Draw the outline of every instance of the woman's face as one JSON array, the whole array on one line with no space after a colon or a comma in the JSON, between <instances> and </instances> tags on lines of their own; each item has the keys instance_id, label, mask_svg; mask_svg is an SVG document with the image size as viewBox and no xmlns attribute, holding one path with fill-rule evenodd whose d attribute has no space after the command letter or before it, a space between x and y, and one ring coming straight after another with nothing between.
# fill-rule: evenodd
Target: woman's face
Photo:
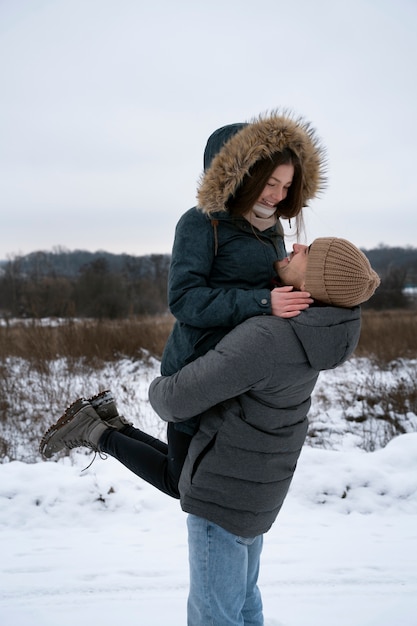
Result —
<instances>
[{"instance_id":1,"label":"woman's face","mask_svg":"<svg viewBox=\"0 0 417 626\"><path fill-rule=\"evenodd\" d=\"M263 191L260 197L258 198L257 203L269 208L275 208L280 202L286 198L289 189L293 180L294 172L294 166L289 164L284 165L280 165L274 170Z\"/></svg>"},{"instance_id":2,"label":"woman's face","mask_svg":"<svg viewBox=\"0 0 417 626\"><path fill-rule=\"evenodd\" d=\"M278 276L283 285L291 285L300 290L304 289L308 259L309 247L301 244L293 244L293 252L285 259L276 263L275 265Z\"/></svg>"}]
</instances>

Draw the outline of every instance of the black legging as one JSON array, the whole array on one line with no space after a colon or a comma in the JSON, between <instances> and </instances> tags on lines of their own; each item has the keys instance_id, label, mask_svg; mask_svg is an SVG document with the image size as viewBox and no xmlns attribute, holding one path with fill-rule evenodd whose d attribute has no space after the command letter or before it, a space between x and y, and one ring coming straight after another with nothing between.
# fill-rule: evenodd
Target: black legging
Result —
<instances>
[{"instance_id":1,"label":"black legging","mask_svg":"<svg viewBox=\"0 0 417 626\"><path fill-rule=\"evenodd\" d=\"M167 438L168 444L159 440L132 426L125 426L119 431L108 429L102 436L99 443L100 450L114 457L134 473L166 494L178 499L179 497L178 483L192 436L175 428L174 424L168 423Z\"/></svg>"}]
</instances>

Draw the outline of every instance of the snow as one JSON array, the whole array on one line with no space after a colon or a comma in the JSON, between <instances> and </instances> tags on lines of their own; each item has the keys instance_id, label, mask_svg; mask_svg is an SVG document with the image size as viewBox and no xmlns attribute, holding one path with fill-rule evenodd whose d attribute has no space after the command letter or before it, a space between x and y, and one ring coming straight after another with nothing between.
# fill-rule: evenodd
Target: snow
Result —
<instances>
[{"instance_id":1,"label":"snow","mask_svg":"<svg viewBox=\"0 0 417 626\"><path fill-rule=\"evenodd\" d=\"M96 622L102 626L185 626L188 583L186 517L176 500L167 497L139 479L111 457L101 460L98 456L87 470L92 457L76 450L70 456L47 462L13 461L0 465L0 626L86 626ZM264 601L265 626L417 626L417 435L414 415L409 416L409 431L370 453L358 447L358 434L347 430L340 413L340 400L343 395L349 403L348 390L374 375L353 360L338 370L321 375L310 415L328 446L304 447L287 500L272 530L266 534L259 581ZM117 380L108 369L100 373L101 381L89 377L88 384L92 389L115 380L115 393L126 415L135 407L135 419L142 419L160 433L160 427L146 400L146 387L159 366L155 361L140 365L126 362L117 364ZM78 393L83 380L74 380L71 393ZM59 364L55 364L53 378L59 377ZM385 377L395 380L397 371Z\"/></svg>"}]
</instances>

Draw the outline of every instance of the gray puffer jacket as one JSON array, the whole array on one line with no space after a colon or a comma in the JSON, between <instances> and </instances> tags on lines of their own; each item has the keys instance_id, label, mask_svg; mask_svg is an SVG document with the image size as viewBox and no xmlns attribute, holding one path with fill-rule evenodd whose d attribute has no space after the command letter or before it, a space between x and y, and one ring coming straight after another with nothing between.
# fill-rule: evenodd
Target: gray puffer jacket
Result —
<instances>
[{"instance_id":1,"label":"gray puffer jacket","mask_svg":"<svg viewBox=\"0 0 417 626\"><path fill-rule=\"evenodd\" d=\"M278 514L288 491L307 432L307 415L310 407L311 395L320 371L337 367L351 355L357 344L360 333L360 308L344 309L333 307L312 307L289 321L273 316L258 316L247 320L230 332L215 348L174 375L155 379L150 386L149 395L151 404L160 417L167 421L180 422L200 413L200 426L192 440L179 484L182 510L210 520L238 536L252 537L268 531Z\"/></svg>"}]
</instances>

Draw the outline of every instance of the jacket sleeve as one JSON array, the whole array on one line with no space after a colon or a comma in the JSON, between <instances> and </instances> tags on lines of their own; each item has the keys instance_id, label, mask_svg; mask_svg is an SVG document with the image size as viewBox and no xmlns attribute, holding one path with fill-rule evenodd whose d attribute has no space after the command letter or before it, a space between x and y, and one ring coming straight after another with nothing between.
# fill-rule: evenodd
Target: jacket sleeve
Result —
<instances>
[{"instance_id":1,"label":"jacket sleeve","mask_svg":"<svg viewBox=\"0 0 417 626\"><path fill-rule=\"evenodd\" d=\"M177 224L171 260L168 284L168 303L170 310L177 320L198 328L217 327L233 327L248 318L256 315L271 314L271 297L269 288L251 289L242 289L231 286L227 288L211 288L210 283L210 276L215 256L214 232L209 218L194 208L185 213Z\"/></svg>"},{"instance_id":2,"label":"jacket sleeve","mask_svg":"<svg viewBox=\"0 0 417 626\"><path fill-rule=\"evenodd\" d=\"M149 387L149 400L154 410L163 420L177 422L196 416L219 403L238 396L247 391L264 379L269 379L274 363L264 356L269 352L275 360L275 353L271 349L271 344L274 340L270 332L262 328L257 328L255 318L251 318L234 329L212 350L184 367L175 374L156 378Z\"/></svg>"}]
</instances>

